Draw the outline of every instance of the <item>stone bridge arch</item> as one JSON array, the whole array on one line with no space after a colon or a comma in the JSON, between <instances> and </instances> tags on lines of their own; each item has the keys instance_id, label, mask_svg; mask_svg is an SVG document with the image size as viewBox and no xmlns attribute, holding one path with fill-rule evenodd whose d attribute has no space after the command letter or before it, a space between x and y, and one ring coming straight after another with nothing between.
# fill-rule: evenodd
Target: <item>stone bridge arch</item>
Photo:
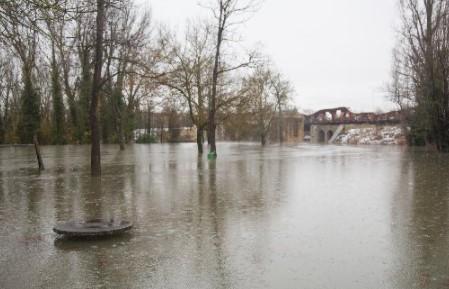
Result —
<instances>
[{"instance_id":1,"label":"stone bridge arch","mask_svg":"<svg viewBox=\"0 0 449 289\"><path fill-rule=\"evenodd\" d=\"M320 125L312 124L311 127L311 142L314 143L328 143L338 129L339 125L330 125L332 124L326 125Z\"/></svg>"},{"instance_id":2,"label":"stone bridge arch","mask_svg":"<svg viewBox=\"0 0 449 289\"><path fill-rule=\"evenodd\" d=\"M326 132L325 134L324 130L319 130L318 135L318 143L326 143Z\"/></svg>"}]
</instances>

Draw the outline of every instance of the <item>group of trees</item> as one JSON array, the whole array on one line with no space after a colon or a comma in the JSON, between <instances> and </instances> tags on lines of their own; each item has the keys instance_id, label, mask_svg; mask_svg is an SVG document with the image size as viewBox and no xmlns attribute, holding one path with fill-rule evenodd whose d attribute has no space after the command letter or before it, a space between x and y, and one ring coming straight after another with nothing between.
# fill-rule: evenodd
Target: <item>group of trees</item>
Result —
<instances>
[{"instance_id":1,"label":"group of trees","mask_svg":"<svg viewBox=\"0 0 449 289\"><path fill-rule=\"evenodd\" d=\"M255 116L257 131L259 137L262 145L266 144L268 135L274 119L277 113L278 121L279 142L283 143L283 114L283 109L287 107L289 97L293 91L291 84L286 80L282 78L280 74L273 71L270 66L265 63L256 67L253 72L245 81L245 87L247 91L248 101L249 99L247 110L251 112L251 114Z\"/></svg>"},{"instance_id":2,"label":"group of trees","mask_svg":"<svg viewBox=\"0 0 449 289\"><path fill-rule=\"evenodd\" d=\"M399 105L400 109L406 112L408 124L411 129L410 134L411 142L415 144L424 144L431 145L440 151L449 151L449 2L445 0L400 0L402 23L398 44L393 53L393 75L390 87L390 94L393 101Z\"/></svg>"},{"instance_id":3,"label":"group of trees","mask_svg":"<svg viewBox=\"0 0 449 289\"><path fill-rule=\"evenodd\" d=\"M237 51L234 44L237 27L259 6L254 0L216 0L204 1L203 6L211 11L211 18L187 23L184 35L178 35L161 25L155 25L150 13L139 11L131 0L17 0L0 2L0 143L31 143L37 139L43 144L92 143L92 174L100 174L100 143L118 143L123 150L126 143L132 140L137 115L145 111L177 110L181 113L187 113L198 131L197 140L199 154L203 152L204 135L206 131L211 157L217 157L215 133L217 126L233 116L246 112L255 116L262 143L266 142L266 133L276 112L281 115L292 91L290 84L258 52Z\"/></svg>"}]
</instances>

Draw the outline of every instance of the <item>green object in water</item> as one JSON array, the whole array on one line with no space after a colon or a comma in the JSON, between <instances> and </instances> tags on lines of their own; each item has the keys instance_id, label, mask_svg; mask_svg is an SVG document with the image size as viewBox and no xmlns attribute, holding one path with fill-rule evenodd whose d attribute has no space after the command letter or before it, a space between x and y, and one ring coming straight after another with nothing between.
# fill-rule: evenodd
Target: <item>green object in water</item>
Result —
<instances>
[{"instance_id":1,"label":"green object in water","mask_svg":"<svg viewBox=\"0 0 449 289\"><path fill-rule=\"evenodd\" d=\"M211 160L215 160L217 157L217 153L215 152L210 152L208 155L208 159Z\"/></svg>"}]
</instances>

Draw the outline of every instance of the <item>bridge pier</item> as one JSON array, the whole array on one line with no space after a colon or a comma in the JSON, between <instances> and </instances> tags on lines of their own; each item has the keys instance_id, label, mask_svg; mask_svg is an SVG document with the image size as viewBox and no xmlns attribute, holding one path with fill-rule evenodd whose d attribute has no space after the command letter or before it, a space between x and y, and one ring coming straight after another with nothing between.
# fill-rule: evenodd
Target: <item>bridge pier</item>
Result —
<instances>
[{"instance_id":1,"label":"bridge pier","mask_svg":"<svg viewBox=\"0 0 449 289\"><path fill-rule=\"evenodd\" d=\"M322 143L327 144L331 140L335 133L338 129L340 125L339 124L335 124L319 125L312 124L311 127L310 131L311 141L313 143Z\"/></svg>"}]
</instances>

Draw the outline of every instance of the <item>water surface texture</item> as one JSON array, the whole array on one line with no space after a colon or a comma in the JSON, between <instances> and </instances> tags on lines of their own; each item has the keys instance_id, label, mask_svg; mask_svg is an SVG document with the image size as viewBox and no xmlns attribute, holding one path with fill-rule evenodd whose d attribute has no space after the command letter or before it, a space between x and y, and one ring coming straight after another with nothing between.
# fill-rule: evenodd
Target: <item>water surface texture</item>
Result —
<instances>
[{"instance_id":1,"label":"water surface texture","mask_svg":"<svg viewBox=\"0 0 449 289\"><path fill-rule=\"evenodd\" d=\"M278 146L261 147L256 144L220 144L218 161L198 158L194 144L174 145L132 145L121 153L117 146L103 146L103 175L101 180L92 180L89 175L89 146L42 147L47 169L41 173L37 171L32 148L0 148L0 288L10 289L35 288L224 288L246 289L253 288L353 289L368 288L449 288L449 156L425 153L398 147ZM73 241L60 239L51 231L54 224L71 219L90 219L99 217L110 219L130 219L136 224L130 234L107 240Z\"/></svg>"}]
</instances>

